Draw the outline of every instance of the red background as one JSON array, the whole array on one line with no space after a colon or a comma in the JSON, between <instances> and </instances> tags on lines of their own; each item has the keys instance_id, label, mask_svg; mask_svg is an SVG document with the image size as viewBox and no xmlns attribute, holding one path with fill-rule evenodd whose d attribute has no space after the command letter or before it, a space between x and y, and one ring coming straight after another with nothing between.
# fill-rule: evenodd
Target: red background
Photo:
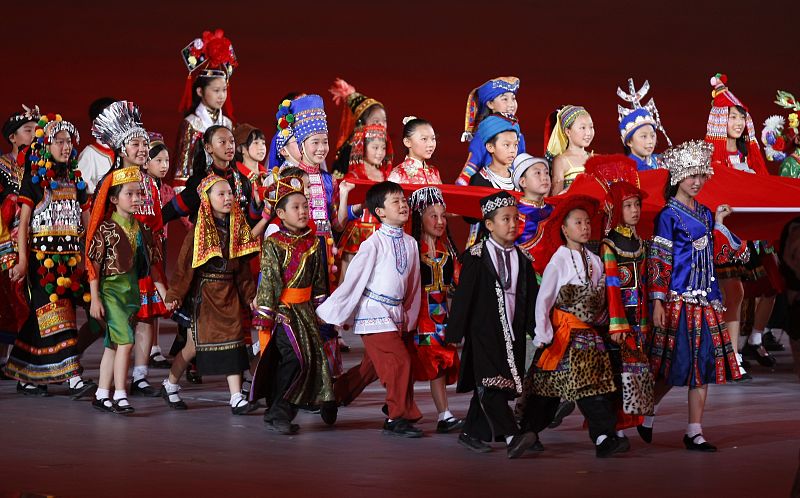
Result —
<instances>
[{"instance_id":1,"label":"red background","mask_svg":"<svg viewBox=\"0 0 800 498\"><path fill-rule=\"evenodd\" d=\"M501 3L455 1L353 2L226 2L199 0L190 2L106 3L81 1L37 4L35 17L24 1L4 8L3 42L5 58L0 116L6 117L23 103L39 105L44 112L58 112L78 125L85 145L89 139L88 104L100 95L132 100L141 106L145 126L173 141L182 116L176 110L187 75L178 51L206 29L221 27L232 41L241 64L231 80L236 119L270 130L278 100L290 90L321 94L326 102L333 142L340 115L326 90L337 76L345 78L361 92L386 104L390 133L399 152L402 116L411 114L431 120L440 138L432 163L441 168L445 181L453 181L466 156L466 144L460 143L467 93L495 75L520 76L519 114L530 152L541 154L545 116L559 104L582 104L591 110L597 133L591 148L598 152L619 152L615 89L632 76L638 85L648 78L666 129L675 143L704 136L710 101L709 77L718 72L728 73L730 88L751 110L759 132L766 116L781 111L773 102L777 88L798 93L796 10L789 10L790 3L701 2L517 2ZM660 136L659 151L666 144Z\"/></svg>"}]
</instances>

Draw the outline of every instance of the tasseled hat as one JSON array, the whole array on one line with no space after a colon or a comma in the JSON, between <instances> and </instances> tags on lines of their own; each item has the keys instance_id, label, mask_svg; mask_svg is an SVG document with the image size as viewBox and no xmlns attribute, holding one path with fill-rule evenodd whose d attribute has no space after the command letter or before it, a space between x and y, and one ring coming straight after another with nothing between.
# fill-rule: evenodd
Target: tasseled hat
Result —
<instances>
[{"instance_id":1,"label":"tasseled hat","mask_svg":"<svg viewBox=\"0 0 800 498\"><path fill-rule=\"evenodd\" d=\"M380 168L387 177L393 161L393 152L391 143L385 126L378 124L366 125L358 127L354 133L351 142L352 146L349 161L349 165L351 168L356 165L364 163L365 157L365 150L367 141L376 140L383 140L386 144L386 154L380 166Z\"/></svg>"},{"instance_id":2,"label":"tasseled hat","mask_svg":"<svg viewBox=\"0 0 800 498\"><path fill-rule=\"evenodd\" d=\"M558 248L563 244L561 228L565 219L572 210L581 209L587 212L590 217L594 217L599 208L599 202L595 199L589 196L577 194L565 196L556 206L545 224L544 231L540 245L542 245L542 261L549 261Z\"/></svg>"},{"instance_id":3,"label":"tasseled hat","mask_svg":"<svg viewBox=\"0 0 800 498\"><path fill-rule=\"evenodd\" d=\"M27 154L27 162L30 168L33 184L41 183L43 187L53 190L58 188L59 184L55 179L55 172L52 168L53 164L51 154L47 147L52 141L56 134L62 131L67 131L74 143L67 167L68 180L76 182L76 188L83 191L86 187L86 183L81 178L81 173L77 168L77 146L80 141L80 136L76 127L70 122L63 120L60 114L50 114L41 116L37 123L37 127L34 133L35 137Z\"/></svg>"},{"instance_id":4,"label":"tasseled hat","mask_svg":"<svg viewBox=\"0 0 800 498\"><path fill-rule=\"evenodd\" d=\"M12 114L3 125L2 130L3 136L10 144L9 136L13 134L24 125L28 123L37 123L42 116L37 105L32 108L22 105L23 110Z\"/></svg>"},{"instance_id":5,"label":"tasseled hat","mask_svg":"<svg viewBox=\"0 0 800 498\"><path fill-rule=\"evenodd\" d=\"M545 133L550 133L545 139L545 144L546 157L551 161L557 156L565 151L569 143L566 131L575 121L580 115L590 115L584 107L571 105L566 105L559 108L555 114L555 121L553 124L549 116L546 122Z\"/></svg>"},{"instance_id":6,"label":"tasseled hat","mask_svg":"<svg viewBox=\"0 0 800 498\"><path fill-rule=\"evenodd\" d=\"M182 49L181 54L183 60L189 73L186 82L184 92L179 107L179 111L184 112L191 108L193 96L192 87L196 78L223 78L228 82L238 64L237 58L230 40L224 36L224 31L219 28L213 31L204 31L201 38L197 38ZM225 114L232 117L233 111L229 87L228 97L224 105Z\"/></svg>"},{"instance_id":7,"label":"tasseled hat","mask_svg":"<svg viewBox=\"0 0 800 498\"><path fill-rule=\"evenodd\" d=\"M348 140L353 134L357 124L366 111L373 106L377 105L383 107L382 103L372 98L370 98L356 91L355 87L350 84L341 78L337 78L329 90L333 97L334 103L341 106L347 104L347 109L343 109L342 113L342 117L339 128L339 136L336 142L336 150L340 149Z\"/></svg>"},{"instance_id":8,"label":"tasseled hat","mask_svg":"<svg viewBox=\"0 0 800 498\"><path fill-rule=\"evenodd\" d=\"M650 88L649 81L645 81L641 88L637 91L632 78L628 78L628 93L617 87L617 94L620 98L632 106L629 108L618 104L618 115L620 136L623 144L626 144L635 131L646 125L650 125L656 130L661 131L664 135L669 146L673 145L660 120L660 116L654 100L652 98L643 106L641 102Z\"/></svg>"},{"instance_id":9,"label":"tasseled hat","mask_svg":"<svg viewBox=\"0 0 800 498\"><path fill-rule=\"evenodd\" d=\"M710 176L714 174L712 164L712 154L714 151L714 146L708 142L697 140L692 140L668 149L657 158L659 166L667 169L670 174L670 185L674 186L690 176L699 175L706 175Z\"/></svg>"},{"instance_id":10,"label":"tasseled hat","mask_svg":"<svg viewBox=\"0 0 800 498\"><path fill-rule=\"evenodd\" d=\"M282 157L280 151L291 139L294 135L292 125L295 121L295 117L292 110L293 101L286 99L279 104L276 116L276 131L272 139L268 156L268 164L267 168L270 170L280 167L284 162Z\"/></svg>"},{"instance_id":11,"label":"tasseled hat","mask_svg":"<svg viewBox=\"0 0 800 498\"><path fill-rule=\"evenodd\" d=\"M292 124L292 129L296 138L298 145L302 147L303 142L312 135L317 134L327 134L328 132L325 110L322 98L319 95L311 94L295 99L292 103L292 109L295 120Z\"/></svg>"},{"instance_id":12,"label":"tasseled hat","mask_svg":"<svg viewBox=\"0 0 800 498\"><path fill-rule=\"evenodd\" d=\"M465 125L464 131L460 141L465 142L472 140L479 124L477 121L478 117L488 102L505 93L510 92L516 94L519 88L519 78L511 76L495 78L472 90L468 96L466 108Z\"/></svg>"},{"instance_id":13,"label":"tasseled hat","mask_svg":"<svg viewBox=\"0 0 800 498\"><path fill-rule=\"evenodd\" d=\"M446 207L442 192L438 187L430 186L426 186L418 189L414 191L409 199L409 205L412 210L420 214L421 214L429 207L436 204Z\"/></svg>"},{"instance_id":14,"label":"tasseled hat","mask_svg":"<svg viewBox=\"0 0 800 498\"><path fill-rule=\"evenodd\" d=\"M798 112L800 112L800 105L792 94L778 90L775 103L782 107L791 111L786 120L783 116L775 115L771 116L765 121L761 136L761 140L768 160L780 162L795 151L800 140Z\"/></svg>"},{"instance_id":15,"label":"tasseled hat","mask_svg":"<svg viewBox=\"0 0 800 498\"><path fill-rule=\"evenodd\" d=\"M705 141L711 143L714 147L712 158L712 162L720 162L726 165L728 160L727 143L728 134L727 130L729 107L739 106L746 111L746 123L747 159L748 166L757 173L766 174L767 170L757 141L753 121L748 109L727 87L727 75L718 73L710 79L713 101L709 116Z\"/></svg>"},{"instance_id":16,"label":"tasseled hat","mask_svg":"<svg viewBox=\"0 0 800 498\"><path fill-rule=\"evenodd\" d=\"M479 199L482 215L487 220L490 214L498 209L505 207L515 206L517 205L516 198L506 191L501 191Z\"/></svg>"},{"instance_id":17,"label":"tasseled hat","mask_svg":"<svg viewBox=\"0 0 800 498\"><path fill-rule=\"evenodd\" d=\"M100 115L94 120L91 132L97 141L115 151L124 150L124 145L134 138L144 138L149 140L149 135L142 125L140 112L138 106L132 102L126 101L117 101L106 107Z\"/></svg>"},{"instance_id":18,"label":"tasseled hat","mask_svg":"<svg viewBox=\"0 0 800 498\"><path fill-rule=\"evenodd\" d=\"M604 233L608 233L622 222L622 205L625 200L636 197L642 200L649 195L640 189L639 177L635 161L623 154L613 154L611 155L596 155L588 159L585 166L585 173L595 178L605 191L604 209L606 213L606 221Z\"/></svg>"}]
</instances>

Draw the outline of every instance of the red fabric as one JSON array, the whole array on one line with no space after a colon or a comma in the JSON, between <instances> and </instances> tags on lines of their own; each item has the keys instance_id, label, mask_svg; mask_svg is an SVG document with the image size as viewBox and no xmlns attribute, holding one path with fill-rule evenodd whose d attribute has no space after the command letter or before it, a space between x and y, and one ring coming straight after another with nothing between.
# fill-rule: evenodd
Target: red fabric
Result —
<instances>
[{"instance_id":1,"label":"red fabric","mask_svg":"<svg viewBox=\"0 0 800 498\"><path fill-rule=\"evenodd\" d=\"M16 195L8 195L4 200L0 209L0 217L1 217L3 226L10 226L11 223L16 213L17 197Z\"/></svg>"}]
</instances>

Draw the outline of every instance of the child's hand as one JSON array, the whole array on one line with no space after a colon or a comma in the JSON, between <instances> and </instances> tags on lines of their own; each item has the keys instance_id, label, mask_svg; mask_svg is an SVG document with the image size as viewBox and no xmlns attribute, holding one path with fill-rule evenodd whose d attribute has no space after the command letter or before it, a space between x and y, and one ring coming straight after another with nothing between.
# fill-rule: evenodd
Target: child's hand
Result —
<instances>
[{"instance_id":1,"label":"child's hand","mask_svg":"<svg viewBox=\"0 0 800 498\"><path fill-rule=\"evenodd\" d=\"M727 204L722 204L716 208L715 221L718 224L723 224L723 220L732 213L731 207Z\"/></svg>"},{"instance_id":2,"label":"child's hand","mask_svg":"<svg viewBox=\"0 0 800 498\"><path fill-rule=\"evenodd\" d=\"M349 182L345 180L339 184L340 194L348 194L355 188L355 184Z\"/></svg>"},{"instance_id":3,"label":"child's hand","mask_svg":"<svg viewBox=\"0 0 800 498\"><path fill-rule=\"evenodd\" d=\"M105 312L104 307L100 299L93 296L90 306L90 316L97 320L104 320Z\"/></svg>"},{"instance_id":4,"label":"child's hand","mask_svg":"<svg viewBox=\"0 0 800 498\"><path fill-rule=\"evenodd\" d=\"M167 303L166 302L166 307L169 312L173 312L178 308L179 304L177 300Z\"/></svg>"},{"instance_id":5,"label":"child's hand","mask_svg":"<svg viewBox=\"0 0 800 498\"><path fill-rule=\"evenodd\" d=\"M665 311L661 300L655 300L653 310L653 322L654 326L660 328L664 328L666 320L665 317Z\"/></svg>"}]
</instances>

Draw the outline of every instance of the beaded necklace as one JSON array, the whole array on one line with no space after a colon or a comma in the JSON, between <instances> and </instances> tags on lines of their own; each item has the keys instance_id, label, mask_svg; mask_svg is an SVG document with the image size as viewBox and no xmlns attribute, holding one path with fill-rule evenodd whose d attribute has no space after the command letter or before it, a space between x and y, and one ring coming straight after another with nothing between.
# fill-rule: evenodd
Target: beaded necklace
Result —
<instances>
[{"instance_id":1,"label":"beaded necklace","mask_svg":"<svg viewBox=\"0 0 800 498\"><path fill-rule=\"evenodd\" d=\"M576 274L580 283L585 286L588 286L593 289L594 285L592 280L593 270L588 257L583 246L580 250L584 265L585 279L581 276L581 272L579 271L573 254L573 250L568 248L573 266L576 272Z\"/></svg>"}]
</instances>

